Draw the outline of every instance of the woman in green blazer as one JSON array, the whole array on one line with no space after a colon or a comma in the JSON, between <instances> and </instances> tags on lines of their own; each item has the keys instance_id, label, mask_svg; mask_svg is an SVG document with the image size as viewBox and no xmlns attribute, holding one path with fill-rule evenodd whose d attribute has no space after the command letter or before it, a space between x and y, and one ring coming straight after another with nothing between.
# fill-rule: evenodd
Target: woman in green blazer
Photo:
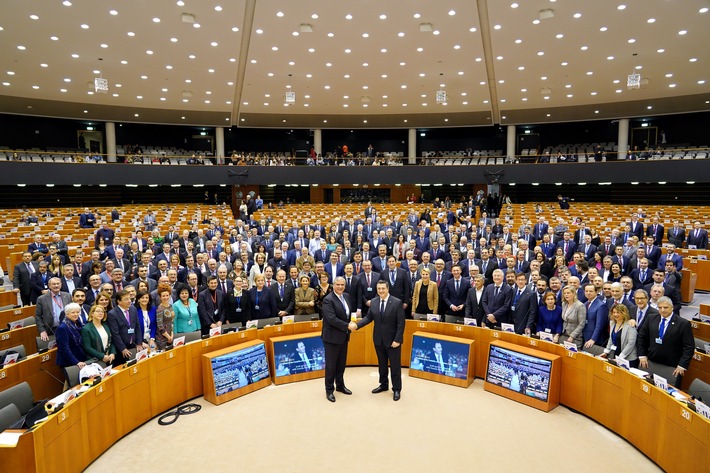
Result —
<instances>
[{"instance_id":1,"label":"woman in green blazer","mask_svg":"<svg viewBox=\"0 0 710 473\"><path fill-rule=\"evenodd\" d=\"M112 342L111 332L108 325L105 321L107 317L107 313L101 305L94 305L90 310L88 317L89 321L81 330L81 335L84 351L87 356L91 357L110 365L115 360L116 349Z\"/></svg>"}]
</instances>

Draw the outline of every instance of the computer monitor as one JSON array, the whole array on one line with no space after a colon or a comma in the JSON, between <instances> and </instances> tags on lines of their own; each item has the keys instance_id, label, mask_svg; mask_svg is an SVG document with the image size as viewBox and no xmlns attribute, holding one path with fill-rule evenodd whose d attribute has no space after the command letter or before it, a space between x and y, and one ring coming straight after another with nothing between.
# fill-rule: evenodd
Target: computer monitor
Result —
<instances>
[{"instance_id":1,"label":"computer monitor","mask_svg":"<svg viewBox=\"0 0 710 473\"><path fill-rule=\"evenodd\" d=\"M279 337L269 338L273 380L275 384L281 384L324 376L325 364L324 348L320 332L311 332Z\"/></svg>"},{"instance_id":2,"label":"computer monitor","mask_svg":"<svg viewBox=\"0 0 710 473\"><path fill-rule=\"evenodd\" d=\"M203 386L205 399L215 404L220 404L271 384L269 365L267 358L265 343L259 339L247 342L214 352L203 355Z\"/></svg>"}]
</instances>

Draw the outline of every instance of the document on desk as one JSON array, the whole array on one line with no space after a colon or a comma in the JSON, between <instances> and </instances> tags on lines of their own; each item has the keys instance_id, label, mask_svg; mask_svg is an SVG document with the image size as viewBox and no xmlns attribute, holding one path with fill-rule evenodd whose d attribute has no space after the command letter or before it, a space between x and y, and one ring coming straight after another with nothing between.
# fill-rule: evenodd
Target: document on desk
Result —
<instances>
[{"instance_id":1,"label":"document on desk","mask_svg":"<svg viewBox=\"0 0 710 473\"><path fill-rule=\"evenodd\" d=\"M696 399L695 404L697 413L698 413L709 419L710 419L710 407L704 403Z\"/></svg>"},{"instance_id":2,"label":"document on desk","mask_svg":"<svg viewBox=\"0 0 710 473\"><path fill-rule=\"evenodd\" d=\"M515 331L514 324L506 323L501 323L501 327L502 331L507 332L513 332Z\"/></svg>"},{"instance_id":3,"label":"document on desk","mask_svg":"<svg viewBox=\"0 0 710 473\"><path fill-rule=\"evenodd\" d=\"M283 324L294 323L295 318L296 317L292 315L282 316L282 322Z\"/></svg>"},{"instance_id":4,"label":"document on desk","mask_svg":"<svg viewBox=\"0 0 710 473\"><path fill-rule=\"evenodd\" d=\"M19 441L19 437L25 432L2 432L0 435L0 447L15 447Z\"/></svg>"},{"instance_id":5,"label":"document on desk","mask_svg":"<svg viewBox=\"0 0 710 473\"><path fill-rule=\"evenodd\" d=\"M649 373L645 371L635 368L630 368L629 371L633 374L641 378L645 378L647 377Z\"/></svg>"}]
</instances>

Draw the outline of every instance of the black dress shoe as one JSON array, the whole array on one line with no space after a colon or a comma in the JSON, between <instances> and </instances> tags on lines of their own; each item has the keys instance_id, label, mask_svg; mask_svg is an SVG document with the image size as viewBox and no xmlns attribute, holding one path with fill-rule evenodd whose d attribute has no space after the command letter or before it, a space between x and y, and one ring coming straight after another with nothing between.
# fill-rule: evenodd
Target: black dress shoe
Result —
<instances>
[{"instance_id":1,"label":"black dress shoe","mask_svg":"<svg viewBox=\"0 0 710 473\"><path fill-rule=\"evenodd\" d=\"M394 391L393 398L394 401L396 401L400 400L400 391Z\"/></svg>"},{"instance_id":2,"label":"black dress shoe","mask_svg":"<svg viewBox=\"0 0 710 473\"><path fill-rule=\"evenodd\" d=\"M332 392L330 393L326 393L326 395L327 399L331 402L335 402L337 400Z\"/></svg>"},{"instance_id":3,"label":"black dress shoe","mask_svg":"<svg viewBox=\"0 0 710 473\"><path fill-rule=\"evenodd\" d=\"M342 388L336 388L336 391L340 392L346 395L352 395L352 391L348 389L349 388L343 386Z\"/></svg>"},{"instance_id":4,"label":"black dress shoe","mask_svg":"<svg viewBox=\"0 0 710 473\"><path fill-rule=\"evenodd\" d=\"M390 389L386 386L383 386L381 385L372 390L372 393L375 394L388 391Z\"/></svg>"}]
</instances>

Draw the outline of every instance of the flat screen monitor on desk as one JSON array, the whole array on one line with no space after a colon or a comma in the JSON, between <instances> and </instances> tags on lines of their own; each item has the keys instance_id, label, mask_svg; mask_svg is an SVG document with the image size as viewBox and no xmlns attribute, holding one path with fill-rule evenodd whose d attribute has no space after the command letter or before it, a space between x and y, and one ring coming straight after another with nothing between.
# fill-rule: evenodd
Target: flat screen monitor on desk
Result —
<instances>
[{"instance_id":1,"label":"flat screen monitor on desk","mask_svg":"<svg viewBox=\"0 0 710 473\"><path fill-rule=\"evenodd\" d=\"M272 369L275 384L281 384L323 377L325 368L324 348L320 332L313 332L269 338L271 352L273 354Z\"/></svg>"},{"instance_id":2,"label":"flat screen monitor on desk","mask_svg":"<svg viewBox=\"0 0 710 473\"><path fill-rule=\"evenodd\" d=\"M495 393L542 410L548 411L559 405L560 375L560 356L505 342L497 341L490 344L487 363L485 389Z\"/></svg>"},{"instance_id":3,"label":"flat screen monitor on desk","mask_svg":"<svg viewBox=\"0 0 710 473\"><path fill-rule=\"evenodd\" d=\"M219 404L243 395L270 384L270 371L264 342L260 340L253 340L232 347L203 355L203 385L205 399L215 404Z\"/></svg>"}]
</instances>

